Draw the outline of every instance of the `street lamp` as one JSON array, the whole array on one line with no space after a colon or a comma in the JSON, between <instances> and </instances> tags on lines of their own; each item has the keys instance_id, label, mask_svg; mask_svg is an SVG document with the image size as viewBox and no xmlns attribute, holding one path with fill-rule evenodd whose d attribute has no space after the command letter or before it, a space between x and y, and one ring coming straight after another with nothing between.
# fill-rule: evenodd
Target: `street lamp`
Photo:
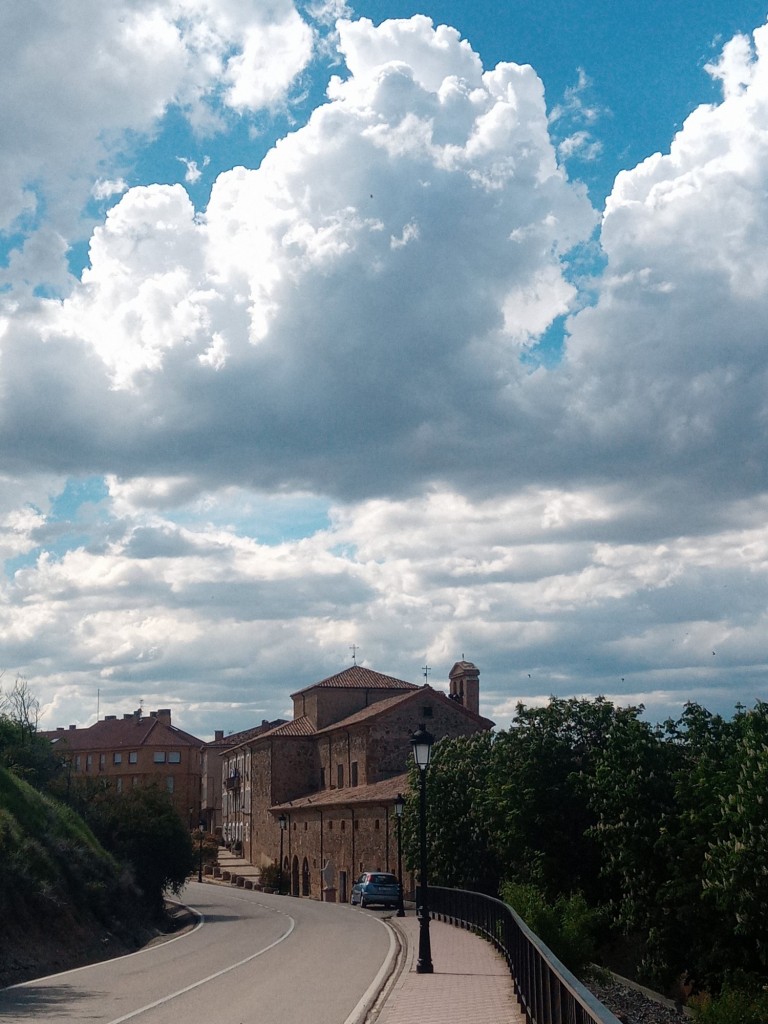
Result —
<instances>
[{"instance_id":1,"label":"street lamp","mask_svg":"<svg viewBox=\"0 0 768 1024\"><path fill-rule=\"evenodd\" d=\"M203 870L203 839L205 828L205 823L201 820L198 827L199 829L199 852L198 875L198 882L202 882L203 878L202 872Z\"/></svg>"},{"instance_id":2,"label":"street lamp","mask_svg":"<svg viewBox=\"0 0 768 1024\"><path fill-rule=\"evenodd\" d=\"M425 724L421 723L418 730L411 736L411 741L414 758L419 770L420 784L420 880L417 910L420 924L419 937L419 951L416 969L417 973L433 973L429 927L428 887L426 825L426 777L434 738L426 729Z\"/></svg>"},{"instance_id":3,"label":"street lamp","mask_svg":"<svg viewBox=\"0 0 768 1024\"><path fill-rule=\"evenodd\" d=\"M278 894L282 894L283 861L283 850L284 836L287 825L287 819L286 814L282 813L278 816L278 820L280 829L280 856L278 882Z\"/></svg>"},{"instance_id":4,"label":"street lamp","mask_svg":"<svg viewBox=\"0 0 768 1024\"><path fill-rule=\"evenodd\" d=\"M394 806L397 822L397 844L398 866L398 879L399 889L398 908L396 916L401 917L405 916L403 901L402 860L402 817L405 804L405 799L399 792L394 802Z\"/></svg>"}]
</instances>

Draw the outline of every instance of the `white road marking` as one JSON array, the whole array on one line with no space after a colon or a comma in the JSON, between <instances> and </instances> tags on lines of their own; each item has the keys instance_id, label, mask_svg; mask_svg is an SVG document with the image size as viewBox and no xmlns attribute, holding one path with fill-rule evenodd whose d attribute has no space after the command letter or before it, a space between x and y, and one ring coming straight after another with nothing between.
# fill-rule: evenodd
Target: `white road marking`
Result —
<instances>
[{"instance_id":1,"label":"white road marking","mask_svg":"<svg viewBox=\"0 0 768 1024\"><path fill-rule=\"evenodd\" d=\"M190 985L175 992L171 993L156 1001L109 1022L109 1024L121 1024L138 1016L156 1007L164 1004L184 994L220 977L253 960L267 952L289 937L295 927L296 923L292 917L287 915L290 923L286 932L276 940L257 952Z\"/></svg>"}]
</instances>

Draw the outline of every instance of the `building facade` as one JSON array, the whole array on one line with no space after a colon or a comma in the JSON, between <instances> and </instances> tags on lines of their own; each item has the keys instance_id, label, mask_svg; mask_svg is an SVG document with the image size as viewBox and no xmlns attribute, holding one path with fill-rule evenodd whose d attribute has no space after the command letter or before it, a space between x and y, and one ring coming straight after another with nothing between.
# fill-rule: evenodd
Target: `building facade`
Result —
<instances>
[{"instance_id":1,"label":"building facade","mask_svg":"<svg viewBox=\"0 0 768 1024\"><path fill-rule=\"evenodd\" d=\"M294 894L347 901L353 880L364 870L393 870L396 864L395 797L406 790L411 735L422 721L436 738L461 736L492 728L493 722L479 715L479 672L472 663L461 661L451 669L448 695L428 685L418 686L356 665L293 694L294 719L234 746L223 754L223 835L256 867L279 861L282 844L283 870ZM282 816L287 827L282 831L278 822Z\"/></svg>"},{"instance_id":2,"label":"building facade","mask_svg":"<svg viewBox=\"0 0 768 1024\"><path fill-rule=\"evenodd\" d=\"M146 714L140 709L121 718L111 715L85 728L69 727L43 733L65 760L69 780L72 785L102 784L112 786L117 794L137 786L160 785L168 792L179 815L190 828L196 828L200 818L203 741L172 725L170 709L163 709Z\"/></svg>"},{"instance_id":3,"label":"building facade","mask_svg":"<svg viewBox=\"0 0 768 1024\"><path fill-rule=\"evenodd\" d=\"M223 730L216 730L214 740L205 744L202 753L202 778L200 820L204 822L209 832L218 833L222 830L222 811L226 796L233 788L233 779L229 780L228 784L223 784L223 765L222 754L233 747L284 724L285 720L278 719L273 721L263 720L260 726L225 735Z\"/></svg>"}]
</instances>

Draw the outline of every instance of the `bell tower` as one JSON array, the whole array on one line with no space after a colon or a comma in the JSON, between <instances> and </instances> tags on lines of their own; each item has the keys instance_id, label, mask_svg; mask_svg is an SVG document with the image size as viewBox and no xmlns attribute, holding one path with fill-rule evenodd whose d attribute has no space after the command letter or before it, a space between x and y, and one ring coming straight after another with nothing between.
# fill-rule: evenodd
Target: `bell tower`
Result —
<instances>
[{"instance_id":1,"label":"bell tower","mask_svg":"<svg viewBox=\"0 0 768 1024\"><path fill-rule=\"evenodd\" d=\"M454 664L449 674L450 685L449 696L461 704L475 715L479 715L479 670L473 663L463 660Z\"/></svg>"}]
</instances>

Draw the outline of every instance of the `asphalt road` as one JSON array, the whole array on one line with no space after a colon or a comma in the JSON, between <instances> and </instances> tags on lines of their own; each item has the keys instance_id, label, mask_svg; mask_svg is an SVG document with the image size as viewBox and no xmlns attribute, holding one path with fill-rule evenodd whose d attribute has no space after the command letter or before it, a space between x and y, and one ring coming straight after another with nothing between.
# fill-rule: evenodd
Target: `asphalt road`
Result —
<instances>
[{"instance_id":1,"label":"asphalt road","mask_svg":"<svg viewBox=\"0 0 768 1024\"><path fill-rule=\"evenodd\" d=\"M0 1022L119 1024L129 1021L150 1024L346 1024L386 962L393 942L380 912L191 882L181 899L202 915L194 930L128 956L0 990Z\"/></svg>"}]
</instances>

